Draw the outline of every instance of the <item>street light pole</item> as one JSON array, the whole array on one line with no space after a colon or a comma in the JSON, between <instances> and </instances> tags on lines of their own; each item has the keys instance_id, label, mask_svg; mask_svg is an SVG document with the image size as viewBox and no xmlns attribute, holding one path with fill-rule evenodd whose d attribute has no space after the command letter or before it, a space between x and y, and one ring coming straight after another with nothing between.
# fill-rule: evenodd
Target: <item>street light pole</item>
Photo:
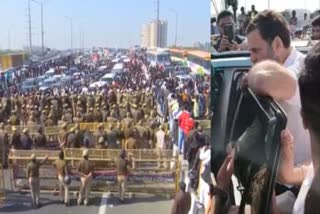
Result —
<instances>
[{"instance_id":1,"label":"street light pole","mask_svg":"<svg viewBox=\"0 0 320 214\"><path fill-rule=\"evenodd\" d=\"M28 9L29 25L29 45L30 53L32 56L32 40L31 25L31 4L30 0L28 0Z\"/></svg>"},{"instance_id":2,"label":"street light pole","mask_svg":"<svg viewBox=\"0 0 320 214\"><path fill-rule=\"evenodd\" d=\"M41 38L42 54L42 59L44 62L44 31L43 16L43 3L41 3Z\"/></svg>"},{"instance_id":3,"label":"street light pole","mask_svg":"<svg viewBox=\"0 0 320 214\"><path fill-rule=\"evenodd\" d=\"M39 5L40 5L41 11L41 42L42 56L42 60L44 60L44 29L43 14L43 2L35 1L37 0L31 0L35 3Z\"/></svg>"},{"instance_id":4,"label":"street light pole","mask_svg":"<svg viewBox=\"0 0 320 214\"><path fill-rule=\"evenodd\" d=\"M70 22L70 40L71 48L71 52L73 52L73 34L72 30L73 26L72 19L71 17L65 16L65 18L67 18Z\"/></svg>"},{"instance_id":5,"label":"street light pole","mask_svg":"<svg viewBox=\"0 0 320 214\"><path fill-rule=\"evenodd\" d=\"M172 9L169 10L172 11L174 14L175 12L175 20L176 18L175 23L175 48L177 45L177 36L178 22L178 12L176 10Z\"/></svg>"}]
</instances>

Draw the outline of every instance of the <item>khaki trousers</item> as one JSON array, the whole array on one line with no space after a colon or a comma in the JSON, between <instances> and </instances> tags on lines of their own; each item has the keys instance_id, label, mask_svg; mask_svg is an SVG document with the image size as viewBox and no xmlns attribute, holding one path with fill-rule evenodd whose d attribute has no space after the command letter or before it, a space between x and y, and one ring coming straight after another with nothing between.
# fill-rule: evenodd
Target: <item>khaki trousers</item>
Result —
<instances>
[{"instance_id":1,"label":"khaki trousers","mask_svg":"<svg viewBox=\"0 0 320 214\"><path fill-rule=\"evenodd\" d=\"M65 202L63 203L69 203L69 189L68 185L64 183L64 177L62 175L58 175L59 185L59 190L60 200L63 201ZM64 195L63 197L63 193L64 191Z\"/></svg>"},{"instance_id":2,"label":"khaki trousers","mask_svg":"<svg viewBox=\"0 0 320 214\"><path fill-rule=\"evenodd\" d=\"M30 185L32 201L33 205L39 205L40 191L40 182L39 178L35 178L31 177L29 179L29 185Z\"/></svg>"},{"instance_id":3,"label":"khaki trousers","mask_svg":"<svg viewBox=\"0 0 320 214\"><path fill-rule=\"evenodd\" d=\"M91 185L91 178L87 179L87 182L85 182L85 178L83 177L81 177L80 180L80 190L78 200L78 204L80 204L84 198L84 204L87 205L89 200L90 191Z\"/></svg>"},{"instance_id":4,"label":"khaki trousers","mask_svg":"<svg viewBox=\"0 0 320 214\"><path fill-rule=\"evenodd\" d=\"M122 200L124 200L126 188L127 182L127 176L126 176L121 175L117 176L118 183L119 193L119 198Z\"/></svg>"}]
</instances>

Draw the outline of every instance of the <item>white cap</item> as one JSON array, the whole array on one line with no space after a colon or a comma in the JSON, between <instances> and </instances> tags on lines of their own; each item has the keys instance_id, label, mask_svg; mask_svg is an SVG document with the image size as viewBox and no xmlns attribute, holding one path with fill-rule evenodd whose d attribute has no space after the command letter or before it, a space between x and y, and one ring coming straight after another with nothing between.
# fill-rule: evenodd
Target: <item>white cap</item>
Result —
<instances>
[{"instance_id":1,"label":"white cap","mask_svg":"<svg viewBox=\"0 0 320 214\"><path fill-rule=\"evenodd\" d=\"M32 160L36 159L36 155L34 154L32 154L31 157Z\"/></svg>"},{"instance_id":2,"label":"white cap","mask_svg":"<svg viewBox=\"0 0 320 214\"><path fill-rule=\"evenodd\" d=\"M89 149L84 149L83 152L82 156L84 156L82 157L88 156L89 151L87 150Z\"/></svg>"}]
</instances>

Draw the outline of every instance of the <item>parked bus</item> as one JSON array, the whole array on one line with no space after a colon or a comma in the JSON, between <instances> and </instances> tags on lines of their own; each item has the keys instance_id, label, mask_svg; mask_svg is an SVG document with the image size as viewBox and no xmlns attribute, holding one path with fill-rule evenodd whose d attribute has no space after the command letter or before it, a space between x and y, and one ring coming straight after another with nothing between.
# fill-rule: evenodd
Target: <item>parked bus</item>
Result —
<instances>
[{"instance_id":1,"label":"parked bus","mask_svg":"<svg viewBox=\"0 0 320 214\"><path fill-rule=\"evenodd\" d=\"M152 51L147 51L147 61L151 66L162 65L166 67L173 65L170 57L170 51L166 50L150 50Z\"/></svg>"}]
</instances>

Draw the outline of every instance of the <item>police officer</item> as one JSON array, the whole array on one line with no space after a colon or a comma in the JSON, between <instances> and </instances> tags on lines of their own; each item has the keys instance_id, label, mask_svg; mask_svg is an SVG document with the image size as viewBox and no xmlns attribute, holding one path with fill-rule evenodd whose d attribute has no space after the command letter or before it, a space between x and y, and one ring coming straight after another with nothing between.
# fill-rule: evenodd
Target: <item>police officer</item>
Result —
<instances>
[{"instance_id":1,"label":"police officer","mask_svg":"<svg viewBox=\"0 0 320 214\"><path fill-rule=\"evenodd\" d=\"M116 161L116 167L117 177L119 192L119 198L122 203L124 202L125 192L126 191L127 179L129 172L128 167L131 163L131 158L129 159L127 159L126 151L125 150L121 150L119 157Z\"/></svg>"},{"instance_id":2,"label":"police officer","mask_svg":"<svg viewBox=\"0 0 320 214\"><path fill-rule=\"evenodd\" d=\"M22 136L21 134L20 140L22 147L22 149L27 150L31 150L33 145L33 142L29 134L29 131L26 127L23 131Z\"/></svg>"},{"instance_id":3,"label":"police officer","mask_svg":"<svg viewBox=\"0 0 320 214\"><path fill-rule=\"evenodd\" d=\"M66 146L68 138L67 125L67 123L64 123L62 126L62 130L61 128L60 133L58 137L59 144L60 148L64 148Z\"/></svg>"},{"instance_id":4,"label":"police officer","mask_svg":"<svg viewBox=\"0 0 320 214\"><path fill-rule=\"evenodd\" d=\"M41 127L38 128L38 133L36 135L34 139L34 147L37 149L45 149L47 144L47 140L46 136L43 132L43 128Z\"/></svg>"},{"instance_id":5,"label":"police officer","mask_svg":"<svg viewBox=\"0 0 320 214\"><path fill-rule=\"evenodd\" d=\"M1 162L4 167L7 167L7 162L8 146L8 135L5 129L4 123L1 123L0 126L0 143L2 155L1 153Z\"/></svg>"},{"instance_id":6,"label":"police officer","mask_svg":"<svg viewBox=\"0 0 320 214\"><path fill-rule=\"evenodd\" d=\"M92 177L94 168L93 164L90 161L88 155L88 151L89 150L85 149L83 151L83 158L80 162L78 166L78 171L80 175L80 191L78 199L78 205L81 205L84 198L84 205L87 206L89 201L90 188L91 184Z\"/></svg>"},{"instance_id":7,"label":"police officer","mask_svg":"<svg viewBox=\"0 0 320 214\"><path fill-rule=\"evenodd\" d=\"M101 135L98 139L97 144L95 146L96 149L104 149L105 147L104 139Z\"/></svg>"},{"instance_id":8,"label":"police officer","mask_svg":"<svg viewBox=\"0 0 320 214\"><path fill-rule=\"evenodd\" d=\"M97 127L98 129L95 134L98 140L99 137L103 137L106 142L107 137L106 132L104 128L104 123L99 123L98 127Z\"/></svg>"},{"instance_id":9,"label":"police officer","mask_svg":"<svg viewBox=\"0 0 320 214\"><path fill-rule=\"evenodd\" d=\"M54 114L50 113L47 120L46 121L45 125L48 126L54 126L55 124L54 120L53 119L53 115Z\"/></svg>"},{"instance_id":10,"label":"police officer","mask_svg":"<svg viewBox=\"0 0 320 214\"><path fill-rule=\"evenodd\" d=\"M56 170L59 183L59 191L60 199L61 203L63 203L67 206L71 205L70 204L69 197L69 188L68 183L65 182L65 178L67 181L69 174L68 169L67 162L64 158L64 152L61 150L59 153L59 158L56 160L55 160L54 164L53 164ZM64 197L63 194L63 189L64 191Z\"/></svg>"},{"instance_id":11,"label":"police officer","mask_svg":"<svg viewBox=\"0 0 320 214\"><path fill-rule=\"evenodd\" d=\"M49 156L45 156L45 159L42 161L37 161L35 154L32 154L31 157L31 162L28 164L27 169L27 176L29 183L31 191L32 200L32 204L34 208L40 206L39 202L40 194L40 187L39 170L40 166L42 166L47 161L48 157Z\"/></svg>"},{"instance_id":12,"label":"police officer","mask_svg":"<svg viewBox=\"0 0 320 214\"><path fill-rule=\"evenodd\" d=\"M126 139L125 144L125 149L130 149L128 150L133 149L138 149L137 142L137 141L134 137L134 135L133 131L130 131L129 134L128 139Z\"/></svg>"}]
</instances>

